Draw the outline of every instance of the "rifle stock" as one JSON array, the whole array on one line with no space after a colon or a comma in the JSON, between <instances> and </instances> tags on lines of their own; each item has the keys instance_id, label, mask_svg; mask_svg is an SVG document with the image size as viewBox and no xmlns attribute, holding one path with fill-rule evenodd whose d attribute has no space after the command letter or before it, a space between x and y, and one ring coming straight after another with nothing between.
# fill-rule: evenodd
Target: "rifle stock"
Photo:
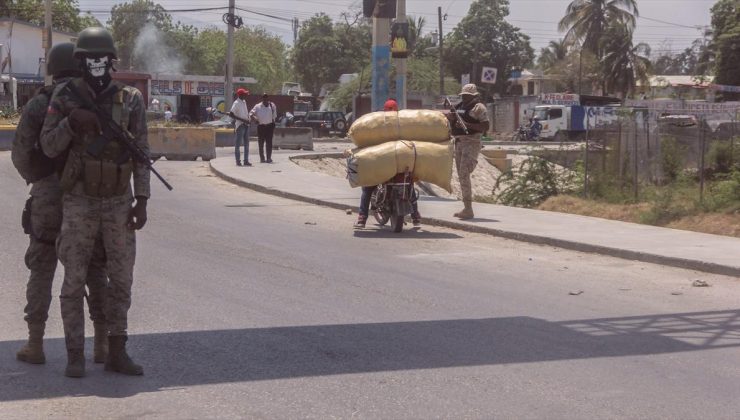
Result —
<instances>
[{"instance_id":1,"label":"rifle stock","mask_svg":"<svg viewBox=\"0 0 740 420\"><path fill-rule=\"evenodd\" d=\"M456 117L457 122L464 131L466 135L470 133L466 124L462 119L455 108L454 107L449 99L449 97L445 97L445 101L444 106L449 106L450 108L450 112L454 113Z\"/></svg>"}]
</instances>

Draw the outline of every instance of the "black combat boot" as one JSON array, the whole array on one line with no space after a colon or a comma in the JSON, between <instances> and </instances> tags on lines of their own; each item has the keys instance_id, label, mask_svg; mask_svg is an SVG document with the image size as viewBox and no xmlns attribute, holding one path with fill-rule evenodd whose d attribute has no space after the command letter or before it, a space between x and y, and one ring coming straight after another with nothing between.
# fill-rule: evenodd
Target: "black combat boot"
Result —
<instances>
[{"instance_id":1,"label":"black combat boot","mask_svg":"<svg viewBox=\"0 0 740 420\"><path fill-rule=\"evenodd\" d=\"M94 323L94 363L105 363L107 357L108 351L108 339L107 328L105 323Z\"/></svg>"},{"instance_id":2,"label":"black combat boot","mask_svg":"<svg viewBox=\"0 0 740 420\"><path fill-rule=\"evenodd\" d=\"M67 350L68 358L68 362L65 371L65 376L75 378L81 378L85 376L85 365L84 350L82 349Z\"/></svg>"},{"instance_id":3,"label":"black combat boot","mask_svg":"<svg viewBox=\"0 0 740 420\"><path fill-rule=\"evenodd\" d=\"M125 348L127 336L109 336L108 339L109 346L107 358L105 364L105 371L112 371L132 376L143 375L143 368L139 365L135 364L128 355Z\"/></svg>"},{"instance_id":4,"label":"black combat boot","mask_svg":"<svg viewBox=\"0 0 740 420\"><path fill-rule=\"evenodd\" d=\"M28 363L35 364L45 364L45 355L43 349L43 339L45 327L45 323L29 323L28 326L29 336L28 341L17 353L17 360Z\"/></svg>"}]
</instances>

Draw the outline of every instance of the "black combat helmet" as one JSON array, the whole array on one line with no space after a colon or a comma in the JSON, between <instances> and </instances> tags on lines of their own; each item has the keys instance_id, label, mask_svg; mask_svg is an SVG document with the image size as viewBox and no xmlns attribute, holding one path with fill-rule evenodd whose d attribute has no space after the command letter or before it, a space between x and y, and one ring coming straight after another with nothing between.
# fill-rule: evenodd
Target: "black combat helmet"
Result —
<instances>
[{"instance_id":1,"label":"black combat helmet","mask_svg":"<svg viewBox=\"0 0 740 420\"><path fill-rule=\"evenodd\" d=\"M65 42L53 46L49 53L47 64L47 74L54 77L71 76L79 76L80 70L78 60L74 58L74 53L75 45L70 42Z\"/></svg>"},{"instance_id":2,"label":"black combat helmet","mask_svg":"<svg viewBox=\"0 0 740 420\"><path fill-rule=\"evenodd\" d=\"M74 50L74 56L78 57L83 54L96 55L109 55L117 59L117 54L112 35L105 29L101 27L89 27L80 32Z\"/></svg>"}]
</instances>

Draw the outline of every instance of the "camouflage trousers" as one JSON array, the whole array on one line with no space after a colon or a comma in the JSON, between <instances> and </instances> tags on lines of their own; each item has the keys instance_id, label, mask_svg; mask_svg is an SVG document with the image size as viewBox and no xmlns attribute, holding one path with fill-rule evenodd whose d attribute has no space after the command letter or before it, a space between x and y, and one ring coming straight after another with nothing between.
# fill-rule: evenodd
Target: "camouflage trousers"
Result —
<instances>
[{"instance_id":1,"label":"camouflage trousers","mask_svg":"<svg viewBox=\"0 0 740 420\"><path fill-rule=\"evenodd\" d=\"M46 188L36 191L30 200L30 243L25 255L25 263L29 270L30 274L26 289L25 321L31 324L46 323L51 300L52 285L57 265L57 253L54 245L60 231L62 219L62 204L61 189ZM85 283L88 289L88 302L91 321L105 323L104 305L107 282L105 267L105 254L99 237L91 260Z\"/></svg>"},{"instance_id":2,"label":"camouflage trousers","mask_svg":"<svg viewBox=\"0 0 740 420\"><path fill-rule=\"evenodd\" d=\"M465 136L456 138L455 145L455 162L462 194L463 201L472 201L473 196L472 191L471 175L476 167L478 162L478 158L481 148L481 141L479 136Z\"/></svg>"},{"instance_id":3,"label":"camouflage trousers","mask_svg":"<svg viewBox=\"0 0 740 420\"><path fill-rule=\"evenodd\" d=\"M135 232L126 226L133 199L130 192L122 196L104 199L69 193L65 194L63 200L63 218L61 231L57 244L57 250L60 260L66 269L60 297L66 344L68 349L84 349L84 325L83 300L85 279L87 275L87 268L95 249L95 240L100 234L107 259L107 269L109 280L105 301L105 313L109 335L127 335L127 315L131 302L131 292L136 249Z\"/></svg>"}]
</instances>

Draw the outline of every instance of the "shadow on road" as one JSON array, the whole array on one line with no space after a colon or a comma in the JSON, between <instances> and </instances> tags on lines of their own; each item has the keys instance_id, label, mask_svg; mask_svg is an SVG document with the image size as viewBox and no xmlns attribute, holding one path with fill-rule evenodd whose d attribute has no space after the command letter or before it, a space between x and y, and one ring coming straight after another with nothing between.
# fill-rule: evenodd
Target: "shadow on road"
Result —
<instances>
[{"instance_id":1,"label":"shadow on road","mask_svg":"<svg viewBox=\"0 0 740 420\"><path fill-rule=\"evenodd\" d=\"M434 232L422 230L424 228L414 227L409 227L400 233L395 233L391 231L389 227L383 227L375 225L375 228L367 228L363 230L354 230L354 236L360 238L393 239L404 238L427 239L461 239L462 236L449 232Z\"/></svg>"},{"instance_id":2,"label":"shadow on road","mask_svg":"<svg viewBox=\"0 0 740 420\"><path fill-rule=\"evenodd\" d=\"M100 365L88 365L89 376L81 381L63 378L63 339L47 340L47 355L52 359L47 366L29 366L12 360L15 351L22 345L21 341L0 341L0 352L4 359L0 368L0 401L91 395L110 398L118 398L188 386L347 374L475 366L658 354L740 347L740 310L688 313L553 322L529 317L520 317L342 325L305 326L132 335L130 341L133 357L145 365L146 376L133 378L103 372Z\"/></svg>"}]
</instances>

